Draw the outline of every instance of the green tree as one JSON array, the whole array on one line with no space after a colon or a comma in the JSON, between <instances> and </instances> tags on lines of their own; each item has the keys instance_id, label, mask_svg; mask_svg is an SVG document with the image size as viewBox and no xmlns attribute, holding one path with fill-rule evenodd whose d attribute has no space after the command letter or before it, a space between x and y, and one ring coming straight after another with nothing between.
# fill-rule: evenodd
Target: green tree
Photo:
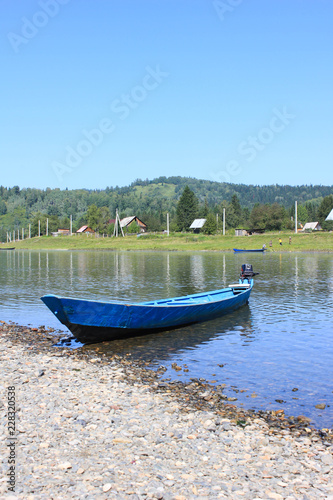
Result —
<instances>
[{"instance_id":1,"label":"green tree","mask_svg":"<svg viewBox=\"0 0 333 500\"><path fill-rule=\"evenodd\" d=\"M44 235L46 234L46 223L47 215L43 213L39 212L37 212L34 216L32 220L31 227L31 235L32 237L37 236L39 235L39 228L40 230L40 235Z\"/></svg>"},{"instance_id":2,"label":"green tree","mask_svg":"<svg viewBox=\"0 0 333 500\"><path fill-rule=\"evenodd\" d=\"M279 203L274 203L274 204L268 207L268 211L265 229L270 230L280 230L284 227L286 220L286 213L284 207L278 204Z\"/></svg>"},{"instance_id":3,"label":"green tree","mask_svg":"<svg viewBox=\"0 0 333 500\"><path fill-rule=\"evenodd\" d=\"M6 201L0 200L0 215L5 215L7 212L7 206L5 202Z\"/></svg>"},{"instance_id":4,"label":"green tree","mask_svg":"<svg viewBox=\"0 0 333 500\"><path fill-rule=\"evenodd\" d=\"M105 206L98 209L98 231L101 233L107 233L108 231L109 221L111 216L109 208Z\"/></svg>"},{"instance_id":5,"label":"green tree","mask_svg":"<svg viewBox=\"0 0 333 500\"><path fill-rule=\"evenodd\" d=\"M194 220L198 215L198 207L199 205L198 200L193 191L186 185L183 192L177 205L176 213L178 229L182 231L184 230L188 230L190 226Z\"/></svg>"},{"instance_id":6,"label":"green tree","mask_svg":"<svg viewBox=\"0 0 333 500\"><path fill-rule=\"evenodd\" d=\"M306 202L305 205L304 205L308 213L308 218L307 222L311 222L316 221L318 220L317 216L318 206L316 203L312 202Z\"/></svg>"},{"instance_id":7,"label":"green tree","mask_svg":"<svg viewBox=\"0 0 333 500\"><path fill-rule=\"evenodd\" d=\"M333 208L333 195L325 196L318 208L318 220L322 228L325 229L329 230L333 229L333 221L325 221L326 217L328 216L330 212Z\"/></svg>"},{"instance_id":8,"label":"green tree","mask_svg":"<svg viewBox=\"0 0 333 500\"><path fill-rule=\"evenodd\" d=\"M309 215L306 206L302 205L298 205L297 210L297 221L304 225L305 223L310 222L311 222L309 219Z\"/></svg>"},{"instance_id":9,"label":"green tree","mask_svg":"<svg viewBox=\"0 0 333 500\"><path fill-rule=\"evenodd\" d=\"M216 217L211 213L210 212L207 216L206 221L203 227L203 232L206 234L215 234L217 229L216 222Z\"/></svg>"},{"instance_id":10,"label":"green tree","mask_svg":"<svg viewBox=\"0 0 333 500\"><path fill-rule=\"evenodd\" d=\"M231 203L226 201L223 201L220 205L220 217L222 222L223 220L223 209L225 209L225 224L227 229L234 228L238 227L238 218L235 213L234 209Z\"/></svg>"},{"instance_id":11,"label":"green tree","mask_svg":"<svg viewBox=\"0 0 333 500\"><path fill-rule=\"evenodd\" d=\"M207 199L207 197L205 197L205 201L204 206L200 208L199 213L199 217L202 218L207 218L207 217L209 213L209 209Z\"/></svg>"},{"instance_id":12,"label":"green tree","mask_svg":"<svg viewBox=\"0 0 333 500\"><path fill-rule=\"evenodd\" d=\"M87 222L88 226L92 228L95 232L96 231L98 230L99 220L99 215L100 217L99 211L96 205L93 204L89 206L87 212Z\"/></svg>"},{"instance_id":13,"label":"green tree","mask_svg":"<svg viewBox=\"0 0 333 500\"><path fill-rule=\"evenodd\" d=\"M231 202L231 207L233 208L235 220L234 225L235 223L235 227L241 223L242 215L242 209L238 198L236 194L235 193L232 197Z\"/></svg>"},{"instance_id":14,"label":"green tree","mask_svg":"<svg viewBox=\"0 0 333 500\"><path fill-rule=\"evenodd\" d=\"M250 219L251 228L254 229L265 229L266 227L267 222L268 218L268 205L265 205L257 203L253 208L251 212Z\"/></svg>"}]
</instances>

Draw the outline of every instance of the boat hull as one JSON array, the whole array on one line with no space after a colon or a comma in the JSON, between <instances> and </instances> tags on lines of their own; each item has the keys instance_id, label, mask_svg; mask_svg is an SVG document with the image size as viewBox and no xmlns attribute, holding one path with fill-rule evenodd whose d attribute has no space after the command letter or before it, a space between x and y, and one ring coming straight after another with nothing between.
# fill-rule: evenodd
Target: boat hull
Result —
<instances>
[{"instance_id":1,"label":"boat hull","mask_svg":"<svg viewBox=\"0 0 333 500\"><path fill-rule=\"evenodd\" d=\"M241 252L263 252L266 250L264 249L248 249L250 250L242 249L235 249L234 247L233 251L236 253Z\"/></svg>"},{"instance_id":2,"label":"boat hull","mask_svg":"<svg viewBox=\"0 0 333 500\"><path fill-rule=\"evenodd\" d=\"M41 297L43 301L62 323L67 326L75 338L84 343L111 340L168 330L216 318L235 310L248 302L253 282L246 287L238 288L229 288L204 294L196 294L184 297L136 304L130 304L115 302L105 302L85 300L48 295Z\"/></svg>"}]
</instances>

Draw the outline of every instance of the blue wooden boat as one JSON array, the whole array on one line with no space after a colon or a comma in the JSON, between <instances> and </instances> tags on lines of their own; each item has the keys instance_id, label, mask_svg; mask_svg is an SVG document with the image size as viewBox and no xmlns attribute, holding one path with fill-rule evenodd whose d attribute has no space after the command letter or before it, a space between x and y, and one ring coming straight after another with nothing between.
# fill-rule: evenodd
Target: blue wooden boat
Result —
<instances>
[{"instance_id":1,"label":"blue wooden boat","mask_svg":"<svg viewBox=\"0 0 333 500\"><path fill-rule=\"evenodd\" d=\"M253 273L252 265L242 265L242 272L239 282L224 289L172 298L138 303L107 302L77 299L68 297L60 297L53 295L46 295L40 298L54 314L62 324L66 325L76 339L84 343L116 339L171 329L216 318L237 309L248 302L253 285L253 276L259 273ZM247 270L243 270L244 266L248 266Z\"/></svg>"},{"instance_id":2,"label":"blue wooden boat","mask_svg":"<svg viewBox=\"0 0 333 500\"><path fill-rule=\"evenodd\" d=\"M235 248L232 250L236 253L241 252L263 252L267 249L266 248L256 249L235 249Z\"/></svg>"}]
</instances>

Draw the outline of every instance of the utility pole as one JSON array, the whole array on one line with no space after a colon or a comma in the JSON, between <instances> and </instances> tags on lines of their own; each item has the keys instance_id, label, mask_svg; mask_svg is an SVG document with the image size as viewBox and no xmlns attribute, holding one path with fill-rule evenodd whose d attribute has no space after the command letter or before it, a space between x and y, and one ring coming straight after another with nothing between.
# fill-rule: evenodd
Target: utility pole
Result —
<instances>
[{"instance_id":1,"label":"utility pole","mask_svg":"<svg viewBox=\"0 0 333 500\"><path fill-rule=\"evenodd\" d=\"M223 208L223 235L225 235L225 208Z\"/></svg>"},{"instance_id":2,"label":"utility pole","mask_svg":"<svg viewBox=\"0 0 333 500\"><path fill-rule=\"evenodd\" d=\"M169 236L169 213L167 213L167 236Z\"/></svg>"},{"instance_id":3,"label":"utility pole","mask_svg":"<svg viewBox=\"0 0 333 500\"><path fill-rule=\"evenodd\" d=\"M118 236L118 223L121 230L122 236L124 237L123 229L122 228L120 224L120 220L119 216L118 209L116 209L116 218L115 223L113 236L119 237Z\"/></svg>"},{"instance_id":4,"label":"utility pole","mask_svg":"<svg viewBox=\"0 0 333 500\"><path fill-rule=\"evenodd\" d=\"M297 220L297 201L295 201L295 234L297 234L298 221Z\"/></svg>"},{"instance_id":5,"label":"utility pole","mask_svg":"<svg viewBox=\"0 0 333 500\"><path fill-rule=\"evenodd\" d=\"M72 215L70 215L70 234L72 237Z\"/></svg>"}]
</instances>

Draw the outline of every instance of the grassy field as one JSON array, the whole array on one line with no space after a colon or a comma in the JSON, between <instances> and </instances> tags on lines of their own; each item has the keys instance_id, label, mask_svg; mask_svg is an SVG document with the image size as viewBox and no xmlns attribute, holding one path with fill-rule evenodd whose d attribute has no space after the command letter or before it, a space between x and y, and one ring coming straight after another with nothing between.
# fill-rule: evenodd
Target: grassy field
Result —
<instances>
[{"instance_id":1,"label":"grassy field","mask_svg":"<svg viewBox=\"0 0 333 500\"><path fill-rule=\"evenodd\" d=\"M236 237L232 235L216 235L212 236L176 233L169 236L159 234L153 235L142 235L138 237L134 235L115 238L105 238L85 235L61 236L56 237L48 236L37 237L5 244L0 244L0 249L13 247L17 249L60 250L86 250L90 249L101 250L139 251L146 250L177 251L231 251L235 248L248 249L260 249L265 243L268 252L312 251L333 252L333 233L320 232L322 233L295 234L290 232L282 232L280 233L268 233L246 237ZM278 245L280 236L282 240L282 245ZM272 240L272 247L268 244ZM291 244L288 243L291 236Z\"/></svg>"}]
</instances>

